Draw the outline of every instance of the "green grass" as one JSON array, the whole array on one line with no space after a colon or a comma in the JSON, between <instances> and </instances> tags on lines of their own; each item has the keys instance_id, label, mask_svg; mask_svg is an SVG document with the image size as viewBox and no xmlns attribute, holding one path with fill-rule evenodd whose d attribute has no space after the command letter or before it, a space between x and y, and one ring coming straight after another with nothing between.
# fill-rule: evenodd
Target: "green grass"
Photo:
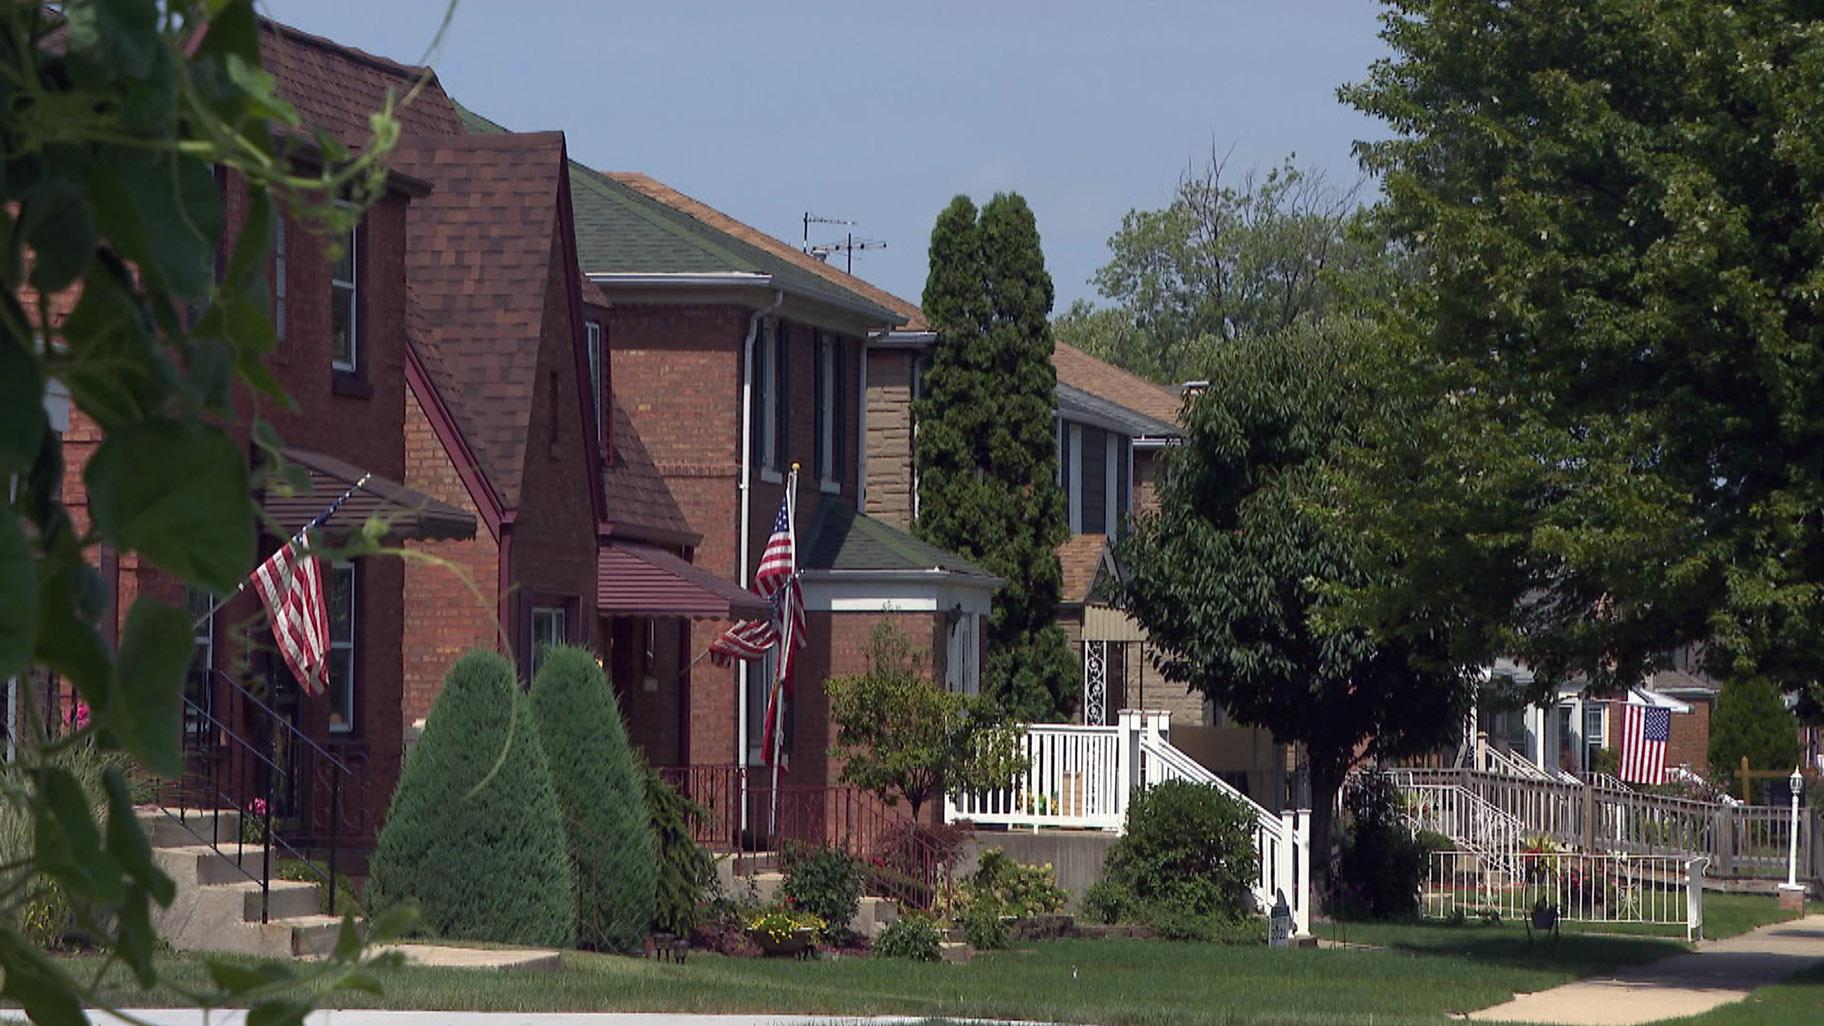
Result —
<instances>
[{"instance_id":1,"label":"green grass","mask_svg":"<svg viewBox=\"0 0 1824 1026\"><path fill-rule=\"evenodd\" d=\"M1057 941L978 958L964 967L849 958L811 962L730 959L696 954L684 965L582 953L567 953L565 973L546 974L405 967L384 975L385 996L336 995L327 1005L453 1010L753 1012L829 1015L903 1014L944 1018L1017 1018L1127 1026L1167 1026L1214 1021L1249 1026L1272 1024L1439 1024L1448 1013L1490 1006L1518 992L1546 988L1589 973L1676 953L1683 945L1654 938L1566 937L1555 951L1528 946L1508 930L1408 926L1381 928L1385 939L1405 938L1390 950L1278 950L1131 940ZM179 984L204 984L204 962L193 955L163 958L160 969ZM165 1004L172 998L122 987L111 996L128 1006Z\"/></svg>"},{"instance_id":2,"label":"green grass","mask_svg":"<svg viewBox=\"0 0 1824 1026\"><path fill-rule=\"evenodd\" d=\"M1818 967L1798 975L1788 982L1754 990L1745 1001L1720 1007L1702 1015L1669 1021L1655 1026L1790 1026L1796 1024L1824 1022L1824 967Z\"/></svg>"},{"instance_id":3,"label":"green grass","mask_svg":"<svg viewBox=\"0 0 1824 1026\"><path fill-rule=\"evenodd\" d=\"M1776 897L1770 895L1705 893L1704 937L1710 939L1732 937L1762 926L1797 918L1797 914L1779 911ZM1684 926L1640 923L1600 923L1567 922L1560 925L1561 933L1624 935L1684 939ZM1320 924L1318 928L1322 936L1366 943L1383 943L1372 938L1383 935L1388 926L1364 923L1341 923L1337 924ZM1500 928L1510 930L1524 941L1526 925L1518 919L1503 922ZM1481 928L1480 922L1472 916L1466 928ZM1393 926L1395 932L1406 927Z\"/></svg>"}]
</instances>

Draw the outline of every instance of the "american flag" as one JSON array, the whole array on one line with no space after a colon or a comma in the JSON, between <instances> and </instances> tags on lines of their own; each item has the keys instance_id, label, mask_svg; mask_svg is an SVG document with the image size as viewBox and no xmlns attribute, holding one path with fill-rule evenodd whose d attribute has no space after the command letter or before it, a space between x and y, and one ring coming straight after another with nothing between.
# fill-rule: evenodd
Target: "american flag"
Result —
<instances>
[{"instance_id":1,"label":"american flag","mask_svg":"<svg viewBox=\"0 0 1824 1026\"><path fill-rule=\"evenodd\" d=\"M710 646L711 661L724 666L734 659L752 660L777 647L779 652L775 675L768 691L761 756L771 766L782 740L776 730L782 711L780 701L789 700L795 651L805 645L805 615L801 588L796 577L795 542L792 519L792 488L788 485L786 498L782 502L751 586L753 591L768 601L772 611L767 620L751 620L735 624Z\"/></svg>"},{"instance_id":2,"label":"american flag","mask_svg":"<svg viewBox=\"0 0 1824 1026\"><path fill-rule=\"evenodd\" d=\"M351 496L365 485L370 475L363 475L360 481L343 493L255 569L251 581L268 613L276 647L308 695L320 693L328 686L329 631L326 598L317 559L303 548L307 533L327 523Z\"/></svg>"},{"instance_id":3,"label":"american flag","mask_svg":"<svg viewBox=\"0 0 1824 1026\"><path fill-rule=\"evenodd\" d=\"M1666 750L1670 732L1671 712L1668 708L1630 703L1624 703L1622 709L1620 743L1620 778L1625 782L1653 785L1666 782Z\"/></svg>"}]
</instances>

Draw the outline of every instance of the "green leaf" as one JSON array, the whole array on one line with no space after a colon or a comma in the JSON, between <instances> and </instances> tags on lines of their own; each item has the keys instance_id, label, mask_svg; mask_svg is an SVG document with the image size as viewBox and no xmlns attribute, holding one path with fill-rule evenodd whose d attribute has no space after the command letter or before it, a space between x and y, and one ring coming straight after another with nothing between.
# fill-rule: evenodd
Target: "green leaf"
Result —
<instances>
[{"instance_id":1,"label":"green leaf","mask_svg":"<svg viewBox=\"0 0 1824 1026\"><path fill-rule=\"evenodd\" d=\"M9 339L0 339L0 474L17 472L30 466L37 454L47 423L44 407L44 383L36 358Z\"/></svg>"},{"instance_id":2,"label":"green leaf","mask_svg":"<svg viewBox=\"0 0 1824 1026\"><path fill-rule=\"evenodd\" d=\"M104 773L103 779L108 799L108 822L106 832L106 850L121 866L128 876L139 884L148 896L162 907L168 907L175 896L175 882L159 868L148 839L136 814L127 782L118 768L111 766Z\"/></svg>"},{"instance_id":3,"label":"green leaf","mask_svg":"<svg viewBox=\"0 0 1824 1026\"><path fill-rule=\"evenodd\" d=\"M125 899L117 911L115 951L134 973L137 980L142 988L151 988L159 978L153 958L158 946L158 937L150 918L150 901L148 893L142 885L134 884L127 888Z\"/></svg>"},{"instance_id":4,"label":"green leaf","mask_svg":"<svg viewBox=\"0 0 1824 1026\"><path fill-rule=\"evenodd\" d=\"M96 166L88 198L100 232L148 276L149 281L178 298L191 300L204 298L213 287L216 246L225 232L220 191L209 164L167 152L152 159L126 157Z\"/></svg>"},{"instance_id":5,"label":"green leaf","mask_svg":"<svg viewBox=\"0 0 1824 1026\"><path fill-rule=\"evenodd\" d=\"M30 545L20 527L18 518L9 507L0 510L0 566L0 680L18 676L29 665L37 629L37 588L35 563Z\"/></svg>"},{"instance_id":6,"label":"green leaf","mask_svg":"<svg viewBox=\"0 0 1824 1026\"><path fill-rule=\"evenodd\" d=\"M41 767L35 815L34 855L40 870L60 879L77 897L91 899L107 906L118 905L126 895L117 864L102 850L101 833L92 819L88 797L73 773L59 766Z\"/></svg>"},{"instance_id":7,"label":"green leaf","mask_svg":"<svg viewBox=\"0 0 1824 1026\"><path fill-rule=\"evenodd\" d=\"M194 650L194 630L185 612L142 595L133 605L122 633L117 668L118 688L106 722L123 746L153 771L171 777L181 772L182 690Z\"/></svg>"},{"instance_id":8,"label":"green leaf","mask_svg":"<svg viewBox=\"0 0 1824 1026\"><path fill-rule=\"evenodd\" d=\"M61 290L84 273L93 255L97 239L96 230L80 189L65 178L48 178L21 199L19 227L33 250L34 258L29 281L41 293L53 293Z\"/></svg>"},{"instance_id":9,"label":"green leaf","mask_svg":"<svg viewBox=\"0 0 1824 1026\"><path fill-rule=\"evenodd\" d=\"M122 280L117 268L96 264L84 280L82 296L61 329L67 348L67 368L61 373L76 405L96 420L105 433L162 409L179 375L153 333L151 318L130 292L131 283Z\"/></svg>"},{"instance_id":10,"label":"green leaf","mask_svg":"<svg viewBox=\"0 0 1824 1026\"><path fill-rule=\"evenodd\" d=\"M339 928L332 956L335 960L352 961L360 954L363 942L352 915L345 915Z\"/></svg>"},{"instance_id":11,"label":"green leaf","mask_svg":"<svg viewBox=\"0 0 1824 1026\"><path fill-rule=\"evenodd\" d=\"M302 1026L311 1009L310 1004L293 1001L279 1000L256 1005L249 1011L246 1020L247 1026Z\"/></svg>"},{"instance_id":12,"label":"green leaf","mask_svg":"<svg viewBox=\"0 0 1824 1026\"><path fill-rule=\"evenodd\" d=\"M0 984L0 996L18 1002L32 1023L42 1026L87 1026L88 1020L77 997L77 985L49 956L18 934L10 924L0 925L0 965L5 967L4 982Z\"/></svg>"},{"instance_id":13,"label":"green leaf","mask_svg":"<svg viewBox=\"0 0 1824 1026\"><path fill-rule=\"evenodd\" d=\"M68 28L69 52L95 66L113 70L126 77L141 77L150 69L154 49L163 45L157 30L158 9L153 0L72 0L63 6Z\"/></svg>"},{"instance_id":14,"label":"green leaf","mask_svg":"<svg viewBox=\"0 0 1824 1026\"><path fill-rule=\"evenodd\" d=\"M295 975L285 963L271 962L250 966L243 966L211 959L207 963L207 970L214 984L233 996L289 980Z\"/></svg>"},{"instance_id":15,"label":"green leaf","mask_svg":"<svg viewBox=\"0 0 1824 1026\"><path fill-rule=\"evenodd\" d=\"M73 552L59 560L39 580L38 611L39 620L34 655L35 660L70 681L98 716L105 711L112 698L113 667L108 651L89 612L84 594L93 570Z\"/></svg>"},{"instance_id":16,"label":"green leaf","mask_svg":"<svg viewBox=\"0 0 1824 1026\"><path fill-rule=\"evenodd\" d=\"M123 551L137 552L179 577L223 594L239 584L248 571L255 553L254 513L246 464L238 447L220 429L202 423L155 420L126 425L110 434L90 460L85 475L94 522L101 532Z\"/></svg>"}]
</instances>

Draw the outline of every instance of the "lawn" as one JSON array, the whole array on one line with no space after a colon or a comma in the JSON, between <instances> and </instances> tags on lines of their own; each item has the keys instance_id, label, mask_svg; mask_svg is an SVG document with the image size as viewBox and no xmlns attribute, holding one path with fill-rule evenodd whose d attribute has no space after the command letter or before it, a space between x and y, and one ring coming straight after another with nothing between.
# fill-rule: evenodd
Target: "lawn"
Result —
<instances>
[{"instance_id":1,"label":"lawn","mask_svg":"<svg viewBox=\"0 0 1824 1026\"><path fill-rule=\"evenodd\" d=\"M1466 931L1491 930L1500 934L1510 934L1524 947L1526 933L1524 923L1514 919L1493 927L1473 918L1465 925L1453 927L1440 922L1412 926L1401 924L1349 923L1318 924L1316 930L1326 938L1427 950L1449 946ZM1729 938L1767 924L1794 919L1797 915L1778 911L1776 898L1770 895L1705 893L1704 937L1711 939ZM1684 926L1631 923L1562 923L1562 933L1623 935L1684 939Z\"/></svg>"},{"instance_id":2,"label":"lawn","mask_svg":"<svg viewBox=\"0 0 1824 1026\"><path fill-rule=\"evenodd\" d=\"M1405 939L1395 950L1276 950L1129 940L1055 941L979 958L964 967L849 958L814 962L730 959L698 954L682 965L580 953L569 954L561 974L519 974L406 967L385 975L385 996L338 995L329 1005L455 1010L772 1012L830 1015L893 1014L964 1018L1015 1018L1141 1026L1218 1022L1236 1024L1438 1024L1449 1013L1494 1005L1517 991L1539 990L1592 972L1676 953L1684 945L1657 938L1567 936L1554 951L1527 943L1505 928L1388 927L1387 939ZM163 960L162 970L184 984L203 984L203 961L194 955L173 955ZM125 1006L169 1003L168 997L121 988L113 996Z\"/></svg>"},{"instance_id":3,"label":"lawn","mask_svg":"<svg viewBox=\"0 0 1824 1026\"><path fill-rule=\"evenodd\" d=\"M1800 1024L1824 1022L1824 965L1800 974L1788 982L1755 990L1745 1001L1723 1006L1703 1015L1668 1021L1654 1026L1790 1026Z\"/></svg>"}]
</instances>

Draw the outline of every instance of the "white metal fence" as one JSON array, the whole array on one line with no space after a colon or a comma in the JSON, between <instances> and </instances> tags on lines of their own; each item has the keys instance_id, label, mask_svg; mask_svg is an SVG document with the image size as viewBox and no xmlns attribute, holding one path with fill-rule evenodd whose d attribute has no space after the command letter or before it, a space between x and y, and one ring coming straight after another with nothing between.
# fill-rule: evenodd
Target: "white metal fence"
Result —
<instances>
[{"instance_id":1,"label":"white metal fence","mask_svg":"<svg viewBox=\"0 0 1824 1026\"><path fill-rule=\"evenodd\" d=\"M1433 851L1422 895L1423 914L1430 918L1497 916L1504 920L1526 919L1538 909L1549 909L1559 922L1607 924L1652 924L1684 927L1688 939L1701 938L1703 919L1703 876L1708 859L1678 856L1544 852L1518 852L1511 868L1494 866L1477 851Z\"/></svg>"}]
</instances>

